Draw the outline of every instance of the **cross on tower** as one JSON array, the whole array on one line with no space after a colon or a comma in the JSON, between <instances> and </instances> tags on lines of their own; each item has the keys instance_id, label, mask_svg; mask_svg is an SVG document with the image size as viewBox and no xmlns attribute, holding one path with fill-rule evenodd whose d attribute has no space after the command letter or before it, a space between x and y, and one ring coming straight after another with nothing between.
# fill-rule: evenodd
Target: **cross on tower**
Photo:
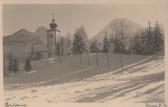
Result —
<instances>
[{"instance_id":1,"label":"cross on tower","mask_svg":"<svg viewBox=\"0 0 168 107\"><path fill-rule=\"evenodd\" d=\"M55 18L55 14L53 12L52 17L54 20Z\"/></svg>"}]
</instances>

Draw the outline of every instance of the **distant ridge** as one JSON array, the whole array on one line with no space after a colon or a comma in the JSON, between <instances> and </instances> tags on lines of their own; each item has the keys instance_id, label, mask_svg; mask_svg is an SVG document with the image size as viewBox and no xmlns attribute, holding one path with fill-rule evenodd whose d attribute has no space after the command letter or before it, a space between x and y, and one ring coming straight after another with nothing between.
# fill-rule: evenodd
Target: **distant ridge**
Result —
<instances>
[{"instance_id":1,"label":"distant ridge","mask_svg":"<svg viewBox=\"0 0 168 107\"><path fill-rule=\"evenodd\" d=\"M43 43L47 44L47 28L42 26L41 26L37 28L35 32L35 34Z\"/></svg>"},{"instance_id":2,"label":"distant ridge","mask_svg":"<svg viewBox=\"0 0 168 107\"><path fill-rule=\"evenodd\" d=\"M35 33L31 32L27 31L29 30L24 29L20 29L20 30L12 34L13 35L5 36L3 37L4 53L4 55L6 55L10 52L11 52L17 56L23 55L26 52L30 52L32 44L33 46L34 44L35 50L45 50L46 48L46 47L45 43L41 40L39 38L41 37L38 37Z\"/></svg>"},{"instance_id":3,"label":"distant ridge","mask_svg":"<svg viewBox=\"0 0 168 107\"><path fill-rule=\"evenodd\" d=\"M95 40L100 41L104 38L105 34L105 32L108 36L112 34L113 33L114 33L119 29L121 24L122 24L126 25L127 29L127 36L129 37L133 37L134 35L137 31L142 29L142 27L134 22L126 18L118 18L113 20L109 23L101 30L94 36L93 36L92 40Z\"/></svg>"}]
</instances>

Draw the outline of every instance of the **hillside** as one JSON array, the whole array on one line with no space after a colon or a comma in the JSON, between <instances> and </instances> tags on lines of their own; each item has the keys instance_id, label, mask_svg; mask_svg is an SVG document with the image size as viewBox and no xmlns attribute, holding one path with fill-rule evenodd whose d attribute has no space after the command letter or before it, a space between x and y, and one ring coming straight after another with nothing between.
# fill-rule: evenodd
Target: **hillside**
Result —
<instances>
[{"instance_id":1,"label":"hillside","mask_svg":"<svg viewBox=\"0 0 168 107\"><path fill-rule=\"evenodd\" d=\"M8 36L5 36L3 39L4 51L4 55L9 54L7 53L11 52L16 55L18 56L22 55L26 52L30 52L32 44L34 45L36 51L37 50L44 50L46 46L43 42L43 41L40 40L39 37L38 37L32 32L30 32L25 29L22 29L13 34Z\"/></svg>"},{"instance_id":2,"label":"hillside","mask_svg":"<svg viewBox=\"0 0 168 107\"><path fill-rule=\"evenodd\" d=\"M109 35L114 34L122 29L126 30L126 33L128 37L133 37L137 31L142 29L142 27L134 22L128 19L124 18L117 18L119 19L115 19L113 20L109 23L101 30L92 38L92 40L96 40L101 41L105 35L105 32L109 37Z\"/></svg>"},{"instance_id":3,"label":"hillside","mask_svg":"<svg viewBox=\"0 0 168 107\"><path fill-rule=\"evenodd\" d=\"M43 43L47 44L47 28L42 26L41 26L37 28L35 32L35 34Z\"/></svg>"},{"instance_id":4,"label":"hillside","mask_svg":"<svg viewBox=\"0 0 168 107\"><path fill-rule=\"evenodd\" d=\"M104 54L98 54L101 61L100 64L99 72L97 72L96 67L94 61L95 55L90 55L91 61L91 66L87 67L86 61L84 61L87 58L83 58L83 65L74 66L80 61L77 57L72 56L63 58L63 63L56 62L36 69L30 72L5 78L5 101L11 103L16 102L14 103L35 104L36 102L40 102L45 104L54 103L60 103L64 102L69 103L76 103L102 102L119 102L117 103L125 102L140 103L138 102L145 103L143 102L154 103L152 102L159 103L164 103L164 65L163 56L141 56L135 55L127 56L129 55L124 56L124 65L123 70L119 67L119 63L120 55L114 54L110 55L110 69L107 70L104 59Z\"/></svg>"}]
</instances>

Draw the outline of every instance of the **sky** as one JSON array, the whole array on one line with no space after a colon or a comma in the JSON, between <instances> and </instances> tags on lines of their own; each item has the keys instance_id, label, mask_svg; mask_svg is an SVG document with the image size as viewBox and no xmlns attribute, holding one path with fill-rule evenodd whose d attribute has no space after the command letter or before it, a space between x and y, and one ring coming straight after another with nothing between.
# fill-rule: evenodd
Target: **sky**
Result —
<instances>
[{"instance_id":1,"label":"sky","mask_svg":"<svg viewBox=\"0 0 168 107\"><path fill-rule=\"evenodd\" d=\"M72 34L74 33L76 28L82 25L83 25L88 35L88 37L92 37L102 29L106 24L110 23L113 19L120 18L127 18L142 26L146 26L149 20L153 23L158 20L161 24L164 24L165 13L164 12L164 4L160 3L154 3L152 4L132 4L134 5L129 4L125 5L125 4L75 4L53 4L55 5L47 4L20 4L3 5L3 32L4 36L12 34L19 30L23 28L27 29L28 31L35 32L35 31L39 26L43 26L47 28L49 28L49 22L50 24L52 18L52 14L55 14L55 20L58 26L58 29L62 31L62 35L66 35L68 32Z\"/></svg>"}]
</instances>

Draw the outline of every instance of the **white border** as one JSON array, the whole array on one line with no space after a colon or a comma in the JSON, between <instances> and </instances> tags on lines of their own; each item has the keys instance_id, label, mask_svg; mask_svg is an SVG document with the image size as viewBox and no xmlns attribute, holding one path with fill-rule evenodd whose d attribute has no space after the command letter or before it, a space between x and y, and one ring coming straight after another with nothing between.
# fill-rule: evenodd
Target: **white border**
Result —
<instances>
[{"instance_id":1,"label":"white border","mask_svg":"<svg viewBox=\"0 0 168 107\"><path fill-rule=\"evenodd\" d=\"M165 103L166 101L168 105L168 81L166 77L168 74L167 70L168 68L168 56L166 53L168 53L168 49L166 46L168 46L168 41L167 43L168 38L166 35L168 35L168 0L1 0L0 3L1 3L0 8L0 38L1 36L0 43L0 50L1 48L0 57L1 60L0 65L0 102L0 107L4 107L2 106L3 102L2 100L3 96L3 71L3 64L2 66L3 61L3 57L2 52L3 52L2 39L3 32L2 27L2 22L3 24L2 17L2 4L152 4L152 2L163 3L163 1L167 9L162 11L165 13L165 24L164 22L165 27L165 77L166 79L165 84L166 82L165 89L165 94L166 92L165 99ZM40 104L36 104L36 107L57 107L55 106L62 107L71 107L69 106L76 107L94 107L92 106L101 107L121 107L141 107L145 107L145 104L139 104L131 103L133 104L127 103L128 104L122 103L123 104L111 103L99 103L101 104L93 103L88 104L84 103L79 104L77 103L72 103L68 104L66 103L63 103L54 105L52 104L48 105ZM27 106L30 107L32 106ZM41 106L42 105L44 106Z\"/></svg>"}]
</instances>

